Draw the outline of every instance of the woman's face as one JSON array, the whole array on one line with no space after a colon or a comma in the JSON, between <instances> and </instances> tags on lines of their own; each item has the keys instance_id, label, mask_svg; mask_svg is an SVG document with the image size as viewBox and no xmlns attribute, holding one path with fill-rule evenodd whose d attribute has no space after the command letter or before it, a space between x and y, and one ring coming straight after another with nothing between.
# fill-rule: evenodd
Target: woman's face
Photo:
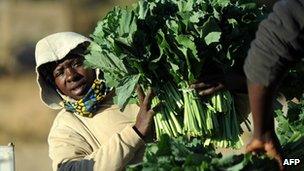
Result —
<instances>
[{"instance_id":1,"label":"woman's face","mask_svg":"<svg viewBox=\"0 0 304 171\"><path fill-rule=\"evenodd\" d=\"M76 100L82 99L92 85L95 78L95 74L94 70L88 68L84 68L83 64L84 58L78 55L70 54L63 59L56 63L54 67L53 74L54 80L57 87L63 94L72 98Z\"/></svg>"}]
</instances>

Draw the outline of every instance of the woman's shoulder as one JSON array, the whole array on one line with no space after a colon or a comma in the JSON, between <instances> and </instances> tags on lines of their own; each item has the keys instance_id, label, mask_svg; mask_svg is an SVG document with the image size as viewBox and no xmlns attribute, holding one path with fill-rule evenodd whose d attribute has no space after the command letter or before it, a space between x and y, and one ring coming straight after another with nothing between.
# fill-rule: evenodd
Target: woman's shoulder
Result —
<instances>
[{"instance_id":1,"label":"woman's shoulder","mask_svg":"<svg viewBox=\"0 0 304 171\"><path fill-rule=\"evenodd\" d=\"M59 111L55 118L53 122L51 130L52 129L54 129L58 127L71 127L71 128L75 127L76 124L77 126L77 119L74 115L74 114L70 112L65 109L61 109L61 111Z\"/></svg>"}]
</instances>

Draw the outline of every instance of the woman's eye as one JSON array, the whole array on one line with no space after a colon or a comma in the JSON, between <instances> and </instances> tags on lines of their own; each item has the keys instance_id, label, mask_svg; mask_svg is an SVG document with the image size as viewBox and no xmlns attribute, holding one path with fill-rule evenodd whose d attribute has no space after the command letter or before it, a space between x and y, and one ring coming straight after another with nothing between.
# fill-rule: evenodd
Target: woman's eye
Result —
<instances>
[{"instance_id":1,"label":"woman's eye","mask_svg":"<svg viewBox=\"0 0 304 171\"><path fill-rule=\"evenodd\" d=\"M76 67L82 66L83 62L79 61L77 61L71 66Z\"/></svg>"},{"instance_id":2,"label":"woman's eye","mask_svg":"<svg viewBox=\"0 0 304 171\"><path fill-rule=\"evenodd\" d=\"M60 76L64 73L63 72L62 70L57 70L54 72L54 76L55 78Z\"/></svg>"}]
</instances>

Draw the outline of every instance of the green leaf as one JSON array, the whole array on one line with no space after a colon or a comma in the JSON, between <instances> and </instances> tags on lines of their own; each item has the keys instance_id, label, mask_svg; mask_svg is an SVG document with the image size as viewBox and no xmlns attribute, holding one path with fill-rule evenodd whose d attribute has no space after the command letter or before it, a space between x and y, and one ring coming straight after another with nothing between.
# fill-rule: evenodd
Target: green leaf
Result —
<instances>
[{"instance_id":1,"label":"green leaf","mask_svg":"<svg viewBox=\"0 0 304 171\"><path fill-rule=\"evenodd\" d=\"M178 34L179 30L179 26L177 22L173 20L168 20L170 21L166 21L166 24L169 30L171 30L173 33Z\"/></svg>"},{"instance_id":2,"label":"green leaf","mask_svg":"<svg viewBox=\"0 0 304 171\"><path fill-rule=\"evenodd\" d=\"M178 35L176 38L178 43L184 48L191 50L194 56L198 55L197 54L196 46L192 37L184 35ZM185 51L184 53L186 55L187 55Z\"/></svg>"},{"instance_id":3,"label":"green leaf","mask_svg":"<svg viewBox=\"0 0 304 171\"><path fill-rule=\"evenodd\" d=\"M121 13L122 13L121 16L119 23L120 28L119 33L121 36L125 37L129 37L130 40L128 41L131 41L131 37L137 29L136 23L136 19L134 11L126 9L127 10L122 10Z\"/></svg>"},{"instance_id":4,"label":"green leaf","mask_svg":"<svg viewBox=\"0 0 304 171\"><path fill-rule=\"evenodd\" d=\"M108 70L102 70L102 71L104 74L104 78L106 82L107 86L111 87L115 87L119 85L119 80L120 80L118 75L117 75L113 73Z\"/></svg>"},{"instance_id":5,"label":"green leaf","mask_svg":"<svg viewBox=\"0 0 304 171\"><path fill-rule=\"evenodd\" d=\"M139 15L139 19L144 19L145 18L147 13L149 9L148 6L148 2L143 0L140 0L138 3L138 7L139 13L138 11Z\"/></svg>"},{"instance_id":6,"label":"green leaf","mask_svg":"<svg viewBox=\"0 0 304 171\"><path fill-rule=\"evenodd\" d=\"M230 2L230 0L213 0L211 1L214 6L218 6L223 8L224 7L228 6Z\"/></svg>"},{"instance_id":7,"label":"green leaf","mask_svg":"<svg viewBox=\"0 0 304 171\"><path fill-rule=\"evenodd\" d=\"M228 23L232 25L233 28L237 27L238 22L237 21L237 20L233 18L229 18L231 19L228 19Z\"/></svg>"},{"instance_id":8,"label":"green leaf","mask_svg":"<svg viewBox=\"0 0 304 171\"><path fill-rule=\"evenodd\" d=\"M179 11L183 12L188 11L192 11L193 9L193 5L194 1L192 0L189 0L185 1L179 1L177 2L178 4Z\"/></svg>"},{"instance_id":9,"label":"green leaf","mask_svg":"<svg viewBox=\"0 0 304 171\"><path fill-rule=\"evenodd\" d=\"M212 43L219 42L221 36L221 32L212 32L208 34L204 39L207 45L210 45Z\"/></svg>"},{"instance_id":10,"label":"green leaf","mask_svg":"<svg viewBox=\"0 0 304 171\"><path fill-rule=\"evenodd\" d=\"M137 75L133 75L125 77L117 87L116 89L117 99L117 103L119 107L123 110L128 101L132 95L134 91L136 84L138 84L138 83L140 76L138 73Z\"/></svg>"},{"instance_id":11,"label":"green leaf","mask_svg":"<svg viewBox=\"0 0 304 171\"><path fill-rule=\"evenodd\" d=\"M90 53L85 56L85 66L93 68L98 68L102 70L103 72L106 71L110 70L112 74L117 74L119 78L119 75L122 75L121 69L117 67L120 67L122 67L125 71L123 72L127 72L123 65L121 66L121 61L118 60L120 59L116 59L117 57L114 58L117 64L111 59L110 58L105 52L101 51L101 50L100 46L95 43L92 43L90 47L89 46Z\"/></svg>"},{"instance_id":12,"label":"green leaf","mask_svg":"<svg viewBox=\"0 0 304 171\"><path fill-rule=\"evenodd\" d=\"M189 21L190 19L190 22L194 23L198 23L199 22L199 18L203 16L200 16L200 13L196 13L198 12L192 14L194 15L191 15Z\"/></svg>"}]
</instances>

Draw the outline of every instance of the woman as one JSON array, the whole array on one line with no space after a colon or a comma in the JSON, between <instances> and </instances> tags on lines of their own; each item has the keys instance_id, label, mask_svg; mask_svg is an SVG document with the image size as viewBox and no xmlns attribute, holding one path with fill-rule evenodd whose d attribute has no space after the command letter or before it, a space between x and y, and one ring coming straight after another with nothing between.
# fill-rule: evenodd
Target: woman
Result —
<instances>
[{"instance_id":1,"label":"woman","mask_svg":"<svg viewBox=\"0 0 304 171\"><path fill-rule=\"evenodd\" d=\"M137 105L130 105L122 112L112 102L112 94L101 80L97 71L83 67L83 55L90 40L76 33L68 32L63 32L50 35L44 38L37 43L35 52L37 77L41 92L42 101L48 106L53 109L61 109L55 119L48 138L49 148L49 154L53 162L53 170L58 170L62 171L67 170L71 171L82 170L88 171L113 170L122 170L127 164L134 163L141 161L145 145L144 139L150 134L150 129L154 112L150 107L152 96L151 92L145 97L142 91L138 91L139 98L141 102L139 109Z\"/></svg>"}]
</instances>

